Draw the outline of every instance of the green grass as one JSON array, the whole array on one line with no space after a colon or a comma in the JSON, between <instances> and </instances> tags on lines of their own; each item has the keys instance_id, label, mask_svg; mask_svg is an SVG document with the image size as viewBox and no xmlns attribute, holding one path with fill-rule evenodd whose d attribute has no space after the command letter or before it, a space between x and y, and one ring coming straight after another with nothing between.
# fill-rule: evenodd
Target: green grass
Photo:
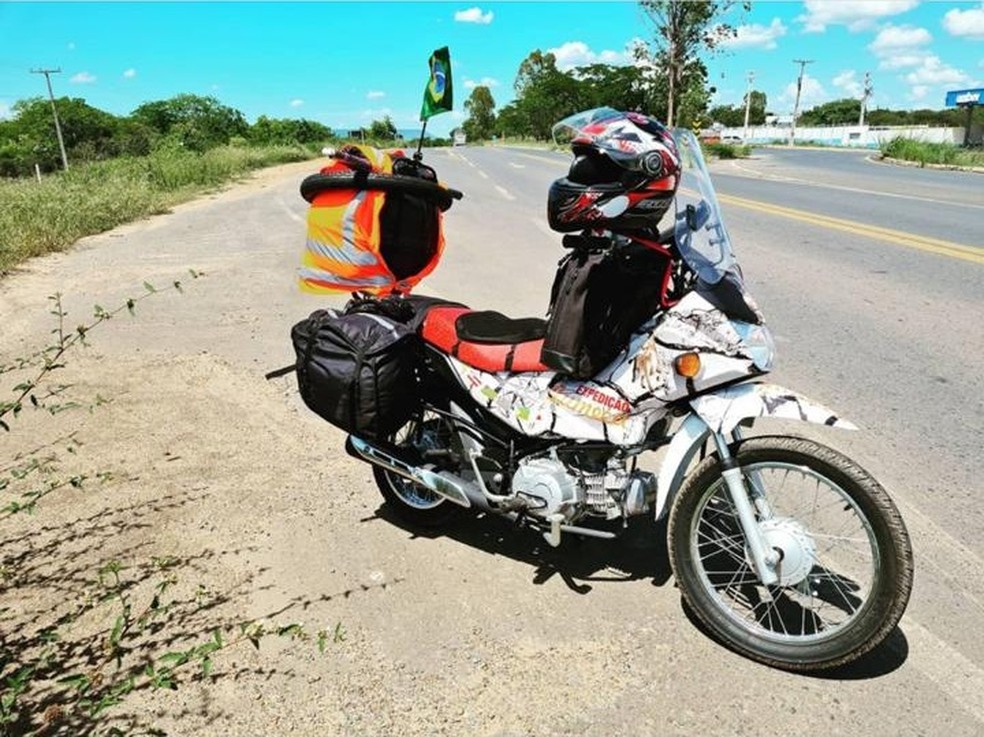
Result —
<instances>
[{"instance_id":1,"label":"green grass","mask_svg":"<svg viewBox=\"0 0 984 737\"><path fill-rule=\"evenodd\" d=\"M710 143L701 143L705 156L725 159L748 158L751 152L751 147L747 145L735 145L716 142Z\"/></svg>"},{"instance_id":2,"label":"green grass","mask_svg":"<svg viewBox=\"0 0 984 737\"><path fill-rule=\"evenodd\" d=\"M77 240L150 215L165 212L171 207L259 168L313 158L314 154L303 146L255 148L224 146L201 154L172 149L158 151L146 157L118 159L74 166L69 171L47 176L39 184L35 179L0 181L0 275L29 258L67 248Z\"/></svg>"},{"instance_id":3,"label":"green grass","mask_svg":"<svg viewBox=\"0 0 984 737\"><path fill-rule=\"evenodd\" d=\"M984 167L984 151L965 149L948 143L930 143L901 137L897 137L888 142L881 145L882 156L903 160L918 162L923 165L934 164L957 166L971 166Z\"/></svg>"}]
</instances>

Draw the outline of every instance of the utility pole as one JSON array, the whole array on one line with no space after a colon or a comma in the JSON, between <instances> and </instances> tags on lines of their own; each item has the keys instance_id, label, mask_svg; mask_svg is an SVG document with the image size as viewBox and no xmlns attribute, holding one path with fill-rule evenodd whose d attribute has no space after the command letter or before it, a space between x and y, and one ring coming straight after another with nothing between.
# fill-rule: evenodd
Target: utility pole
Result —
<instances>
[{"instance_id":1,"label":"utility pole","mask_svg":"<svg viewBox=\"0 0 984 737\"><path fill-rule=\"evenodd\" d=\"M744 120L744 130L742 143L747 145L750 111L750 105L752 86L755 75L754 71L749 71L747 78L746 100Z\"/></svg>"},{"instance_id":2,"label":"utility pole","mask_svg":"<svg viewBox=\"0 0 984 737\"><path fill-rule=\"evenodd\" d=\"M790 146L794 145L795 139L795 135L796 121L798 117L801 93L802 83L804 75L805 66L810 63L813 63L813 60L794 60L794 63L800 64L800 71L797 82L797 88L791 128L789 143Z\"/></svg>"},{"instance_id":3,"label":"utility pole","mask_svg":"<svg viewBox=\"0 0 984 737\"><path fill-rule=\"evenodd\" d=\"M861 100L859 123L858 122L859 127L863 126L865 117L867 102L873 93L874 90L871 81L870 72L866 72L865 74L863 96Z\"/></svg>"},{"instance_id":4,"label":"utility pole","mask_svg":"<svg viewBox=\"0 0 984 737\"><path fill-rule=\"evenodd\" d=\"M46 79L48 91L53 113L57 137L58 139L64 170L68 170L69 166L61 129L50 80L50 74L55 73L61 73L61 69L34 69L30 73L40 74L44 74Z\"/></svg>"}]
</instances>

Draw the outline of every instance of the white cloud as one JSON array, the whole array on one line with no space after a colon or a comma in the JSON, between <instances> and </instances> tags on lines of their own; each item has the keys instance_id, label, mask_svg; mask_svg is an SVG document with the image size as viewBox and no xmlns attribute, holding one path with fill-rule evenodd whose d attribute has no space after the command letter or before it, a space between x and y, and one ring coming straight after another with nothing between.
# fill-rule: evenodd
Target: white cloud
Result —
<instances>
[{"instance_id":1,"label":"white cloud","mask_svg":"<svg viewBox=\"0 0 984 737\"><path fill-rule=\"evenodd\" d=\"M4 101L0 101L0 120L7 119L11 118L12 116L10 107L8 103Z\"/></svg>"},{"instance_id":2,"label":"white cloud","mask_svg":"<svg viewBox=\"0 0 984 737\"><path fill-rule=\"evenodd\" d=\"M485 77L478 81L467 79L464 82L464 87L468 89L473 89L478 86L484 86L490 88L499 86L500 83L495 78Z\"/></svg>"},{"instance_id":3,"label":"white cloud","mask_svg":"<svg viewBox=\"0 0 984 737\"><path fill-rule=\"evenodd\" d=\"M800 99L800 109L801 111L826 101L829 97L828 93L820 82L816 79L805 73L803 77ZM795 103L797 86L797 82L791 82L784 90L779 99L788 104L791 111Z\"/></svg>"},{"instance_id":4,"label":"white cloud","mask_svg":"<svg viewBox=\"0 0 984 737\"><path fill-rule=\"evenodd\" d=\"M490 11L483 13L480 7L473 7L468 9L455 12L454 20L458 22L463 22L481 24L490 24L494 17L494 13Z\"/></svg>"},{"instance_id":5,"label":"white cloud","mask_svg":"<svg viewBox=\"0 0 984 737\"><path fill-rule=\"evenodd\" d=\"M304 105L305 101L299 98L295 98L290 101L290 107L294 108L298 108Z\"/></svg>"},{"instance_id":6,"label":"white cloud","mask_svg":"<svg viewBox=\"0 0 984 737\"><path fill-rule=\"evenodd\" d=\"M124 71L122 75L124 78L129 79L135 78L137 75L136 69L131 68Z\"/></svg>"},{"instance_id":7,"label":"white cloud","mask_svg":"<svg viewBox=\"0 0 984 737\"><path fill-rule=\"evenodd\" d=\"M97 78L93 75L86 71L83 71L70 78L70 83L81 84L90 84L96 82Z\"/></svg>"},{"instance_id":8,"label":"white cloud","mask_svg":"<svg viewBox=\"0 0 984 737\"><path fill-rule=\"evenodd\" d=\"M852 33L872 28L880 19L904 13L918 5L918 0L805 0L806 15L798 16L797 20L803 23L805 32L824 32L828 25L845 25Z\"/></svg>"},{"instance_id":9,"label":"white cloud","mask_svg":"<svg viewBox=\"0 0 984 737\"><path fill-rule=\"evenodd\" d=\"M914 86L963 85L969 85L973 80L964 72L942 62L938 56L930 55L923 62L921 66L905 76L905 81Z\"/></svg>"},{"instance_id":10,"label":"white cloud","mask_svg":"<svg viewBox=\"0 0 984 737\"><path fill-rule=\"evenodd\" d=\"M366 98L369 99L380 99L386 96L386 93L382 91L372 90L367 93Z\"/></svg>"},{"instance_id":11,"label":"white cloud","mask_svg":"<svg viewBox=\"0 0 984 737\"><path fill-rule=\"evenodd\" d=\"M863 85L861 81L857 79L856 70L846 70L834 78L832 82L833 86L841 90L850 97L860 99L863 94Z\"/></svg>"},{"instance_id":12,"label":"white cloud","mask_svg":"<svg viewBox=\"0 0 984 737\"><path fill-rule=\"evenodd\" d=\"M879 65L879 69L886 70L893 70L919 66L923 64L932 54L927 50L915 50L908 53L896 54L890 56L882 59Z\"/></svg>"},{"instance_id":13,"label":"white cloud","mask_svg":"<svg viewBox=\"0 0 984 737\"><path fill-rule=\"evenodd\" d=\"M947 32L955 36L984 40L984 1L980 7L966 10L953 9L946 13L942 23Z\"/></svg>"},{"instance_id":14,"label":"white cloud","mask_svg":"<svg viewBox=\"0 0 984 737\"><path fill-rule=\"evenodd\" d=\"M903 26L888 25L879 31L875 39L868 47L876 56L883 56L897 52L901 49L909 49L925 45L932 41L932 36L926 29L907 25Z\"/></svg>"},{"instance_id":15,"label":"white cloud","mask_svg":"<svg viewBox=\"0 0 984 737\"><path fill-rule=\"evenodd\" d=\"M886 70L900 69L922 65L931 54L926 47L932 40L932 35L924 28L905 25L901 26L888 25L881 29L871 44L867 47L879 60L879 69Z\"/></svg>"},{"instance_id":16,"label":"white cloud","mask_svg":"<svg viewBox=\"0 0 984 737\"><path fill-rule=\"evenodd\" d=\"M769 26L758 24L741 25L737 29L735 36L724 39L719 45L724 48L735 49L757 48L766 49L775 49L777 45L776 40L787 33L787 29L778 17L773 19Z\"/></svg>"},{"instance_id":17,"label":"white cloud","mask_svg":"<svg viewBox=\"0 0 984 737\"><path fill-rule=\"evenodd\" d=\"M604 50L599 53L592 50L584 43L580 41L569 41L558 47L547 50L555 56L557 69L561 71L567 71L576 67L599 63L612 64L625 64L632 60L626 51L618 52L610 50Z\"/></svg>"},{"instance_id":18,"label":"white cloud","mask_svg":"<svg viewBox=\"0 0 984 737\"><path fill-rule=\"evenodd\" d=\"M919 101L924 99L927 95L930 89L929 86L923 85L916 85L911 90L908 96L909 99L913 101Z\"/></svg>"}]
</instances>

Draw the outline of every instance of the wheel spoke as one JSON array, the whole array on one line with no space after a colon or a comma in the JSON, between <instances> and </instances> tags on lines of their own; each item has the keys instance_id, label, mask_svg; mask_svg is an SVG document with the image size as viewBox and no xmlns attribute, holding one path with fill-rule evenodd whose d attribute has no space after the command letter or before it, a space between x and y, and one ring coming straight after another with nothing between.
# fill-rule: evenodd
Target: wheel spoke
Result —
<instances>
[{"instance_id":1,"label":"wheel spoke","mask_svg":"<svg viewBox=\"0 0 984 737\"><path fill-rule=\"evenodd\" d=\"M877 574L875 537L870 524L851 497L835 483L807 465L775 461L753 463L741 466L747 477L754 474L755 489L766 499L773 517L759 521L767 548L787 549L790 569L779 569L780 584L765 587L748 562L745 537L722 479L706 489L692 524L691 545L702 583L724 610L747 629L779 641L796 642L829 639L854 620L873 589L873 577Z\"/></svg>"}]
</instances>

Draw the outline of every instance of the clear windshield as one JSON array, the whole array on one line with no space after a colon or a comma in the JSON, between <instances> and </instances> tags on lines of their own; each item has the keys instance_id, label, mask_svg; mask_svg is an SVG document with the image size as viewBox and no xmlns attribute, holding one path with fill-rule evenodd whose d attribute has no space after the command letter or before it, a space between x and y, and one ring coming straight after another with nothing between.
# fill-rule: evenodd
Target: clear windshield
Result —
<instances>
[{"instance_id":1,"label":"clear windshield","mask_svg":"<svg viewBox=\"0 0 984 737\"><path fill-rule=\"evenodd\" d=\"M737 266L708 171L702 155L700 144L691 131L684 129L676 129L671 132L681 160L681 179L676 196L673 228L677 246L683 258L707 285L713 285L720 281L727 272L737 272ZM645 154L645 145L632 146L621 133L631 123L626 114L605 106L577 113L562 120L553 126L554 141L559 145L568 146L574 143L590 144L603 151L615 161L631 169Z\"/></svg>"},{"instance_id":2,"label":"clear windshield","mask_svg":"<svg viewBox=\"0 0 984 737\"><path fill-rule=\"evenodd\" d=\"M677 247L689 266L708 284L715 284L723 278L726 273L737 271L737 265L706 164L703 158L699 142L690 130L678 128L672 132L681 159L681 178L675 201L675 213L674 232Z\"/></svg>"}]
</instances>

